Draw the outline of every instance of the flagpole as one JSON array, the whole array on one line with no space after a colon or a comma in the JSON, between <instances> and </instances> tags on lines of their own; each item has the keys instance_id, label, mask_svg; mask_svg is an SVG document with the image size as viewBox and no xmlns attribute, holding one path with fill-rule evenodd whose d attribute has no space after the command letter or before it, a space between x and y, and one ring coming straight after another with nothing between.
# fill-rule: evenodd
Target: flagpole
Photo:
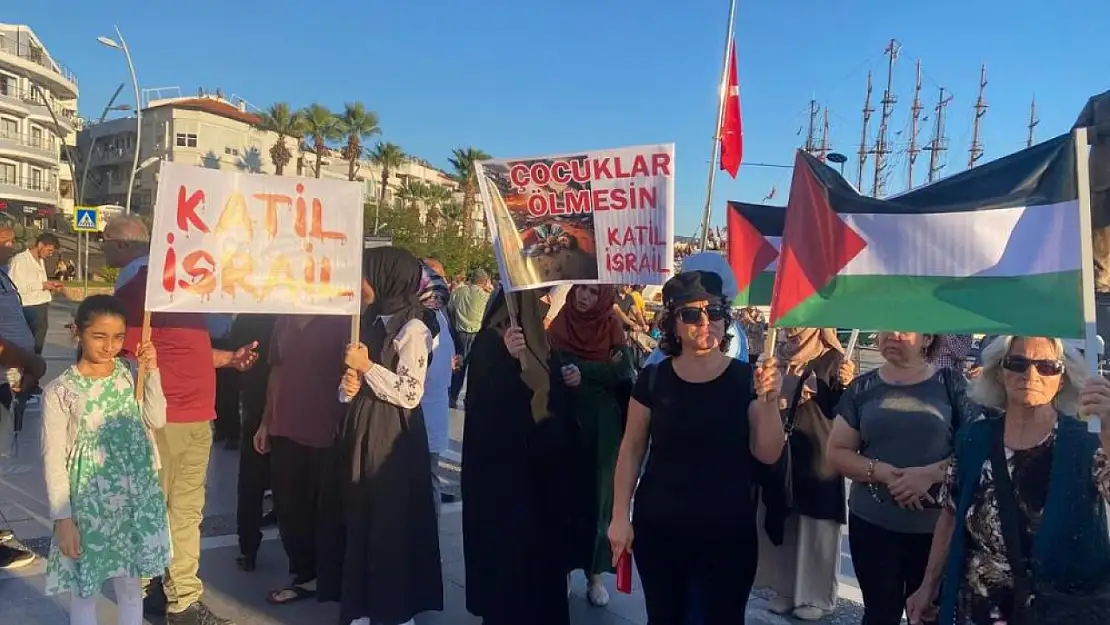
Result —
<instances>
[{"instance_id":1,"label":"flagpole","mask_svg":"<svg viewBox=\"0 0 1110 625\"><path fill-rule=\"evenodd\" d=\"M1080 234L1081 290L1084 325L1085 363L1090 374L1098 375L1098 361L1097 310L1095 296L1094 263L1091 218L1091 195L1090 186L1088 128L1080 127L1073 130L1076 167ZM1080 415L1086 417L1089 431L1093 433L1100 433L1103 425L1097 416Z\"/></svg>"},{"instance_id":2,"label":"flagpole","mask_svg":"<svg viewBox=\"0 0 1110 625\"><path fill-rule=\"evenodd\" d=\"M720 131L724 113L724 105L727 97L726 84L728 80L730 60L733 42L734 21L736 10L736 0L731 0L726 35L726 42L722 65L721 79L719 84L718 103L708 178L706 201L703 214L700 250L705 251L707 246L715 178L718 167L719 148L721 137Z\"/></svg>"}]
</instances>

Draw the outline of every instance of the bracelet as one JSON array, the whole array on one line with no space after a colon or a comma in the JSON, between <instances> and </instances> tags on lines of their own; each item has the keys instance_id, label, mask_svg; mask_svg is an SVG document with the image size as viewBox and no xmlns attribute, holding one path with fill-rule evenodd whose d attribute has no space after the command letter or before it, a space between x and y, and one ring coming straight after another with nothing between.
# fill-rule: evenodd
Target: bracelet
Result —
<instances>
[{"instance_id":1,"label":"bracelet","mask_svg":"<svg viewBox=\"0 0 1110 625\"><path fill-rule=\"evenodd\" d=\"M879 489L874 479L874 471L878 460L874 458L870 458L866 474L867 487L873 500L882 504L882 500L879 493Z\"/></svg>"},{"instance_id":2,"label":"bracelet","mask_svg":"<svg viewBox=\"0 0 1110 625\"><path fill-rule=\"evenodd\" d=\"M866 473L866 480L868 484L874 483L874 472L877 461L876 459L870 458Z\"/></svg>"}]
</instances>

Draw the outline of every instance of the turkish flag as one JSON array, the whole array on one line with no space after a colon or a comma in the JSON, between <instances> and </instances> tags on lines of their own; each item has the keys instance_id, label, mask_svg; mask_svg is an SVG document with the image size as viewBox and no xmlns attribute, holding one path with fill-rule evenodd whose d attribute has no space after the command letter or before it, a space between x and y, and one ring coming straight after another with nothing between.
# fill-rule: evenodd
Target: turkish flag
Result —
<instances>
[{"instance_id":1,"label":"turkish flag","mask_svg":"<svg viewBox=\"0 0 1110 625\"><path fill-rule=\"evenodd\" d=\"M734 38L730 43L730 60L723 112L719 131L720 143L720 168L728 172L731 177L735 178L742 160L743 146L743 137L735 43Z\"/></svg>"}]
</instances>

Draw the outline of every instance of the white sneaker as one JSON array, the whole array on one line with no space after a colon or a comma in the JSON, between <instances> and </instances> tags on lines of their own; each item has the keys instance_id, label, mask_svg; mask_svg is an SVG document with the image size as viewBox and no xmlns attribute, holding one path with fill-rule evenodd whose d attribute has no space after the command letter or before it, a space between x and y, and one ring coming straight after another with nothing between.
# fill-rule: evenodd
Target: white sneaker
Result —
<instances>
[{"instance_id":1,"label":"white sneaker","mask_svg":"<svg viewBox=\"0 0 1110 625\"><path fill-rule=\"evenodd\" d=\"M587 597L591 605L598 607L602 607L607 606L610 600L610 596L600 577L590 580L588 584Z\"/></svg>"},{"instance_id":2,"label":"white sneaker","mask_svg":"<svg viewBox=\"0 0 1110 625\"><path fill-rule=\"evenodd\" d=\"M829 615L830 611L813 606L800 606L793 610L793 616L799 620L808 621L817 621Z\"/></svg>"},{"instance_id":3,"label":"white sneaker","mask_svg":"<svg viewBox=\"0 0 1110 625\"><path fill-rule=\"evenodd\" d=\"M794 611L794 605L793 598L777 596L769 601L768 610L773 613L779 615L787 615Z\"/></svg>"}]
</instances>

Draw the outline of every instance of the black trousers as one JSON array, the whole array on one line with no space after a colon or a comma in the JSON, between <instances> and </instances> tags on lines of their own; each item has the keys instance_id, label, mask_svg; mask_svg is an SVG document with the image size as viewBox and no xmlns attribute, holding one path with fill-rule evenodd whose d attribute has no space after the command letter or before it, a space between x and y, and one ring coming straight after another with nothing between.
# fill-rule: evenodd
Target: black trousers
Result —
<instances>
[{"instance_id":1,"label":"black trousers","mask_svg":"<svg viewBox=\"0 0 1110 625\"><path fill-rule=\"evenodd\" d=\"M261 523L262 525L264 494L270 483L270 464L269 455L261 455L256 452L253 445L253 438L261 422L265 404L265 377L244 389L242 395L242 418L237 489L237 530L240 551L243 555L253 557L257 554L262 538Z\"/></svg>"},{"instance_id":2,"label":"black trousers","mask_svg":"<svg viewBox=\"0 0 1110 625\"><path fill-rule=\"evenodd\" d=\"M272 489L280 537L289 562L294 584L305 584L317 578L317 523L319 488L325 451L300 444L288 438L270 436Z\"/></svg>"},{"instance_id":3,"label":"black trousers","mask_svg":"<svg viewBox=\"0 0 1110 625\"><path fill-rule=\"evenodd\" d=\"M34 339L34 351L36 355L42 355L49 324L49 319L48 315L49 303L43 304L25 306L23 310L25 318L32 331Z\"/></svg>"},{"instance_id":4,"label":"black trousers","mask_svg":"<svg viewBox=\"0 0 1110 625\"><path fill-rule=\"evenodd\" d=\"M471 347L477 334L458 331L452 333L455 344L456 354L460 360L460 365L459 369L453 372L451 383L449 390L449 401L451 406L454 406L461 391L465 379L467 364L467 357Z\"/></svg>"},{"instance_id":5,"label":"black trousers","mask_svg":"<svg viewBox=\"0 0 1110 625\"><path fill-rule=\"evenodd\" d=\"M895 532L879 527L854 515L849 516L849 536L851 557L864 603L864 615L861 625L900 625L906 600L922 583L932 543L932 535Z\"/></svg>"},{"instance_id":6,"label":"black trousers","mask_svg":"<svg viewBox=\"0 0 1110 625\"><path fill-rule=\"evenodd\" d=\"M700 536L663 529L636 519L633 557L643 588L649 625L686 625L691 607L691 587L696 585L700 598L700 610L704 616L703 625L743 625L750 592L754 583L758 561L758 542L754 527L724 536Z\"/></svg>"},{"instance_id":7,"label":"black trousers","mask_svg":"<svg viewBox=\"0 0 1110 625\"><path fill-rule=\"evenodd\" d=\"M217 439L226 440L234 440L240 437L240 395L239 390L241 374L233 368L225 367L216 370L216 399L215 406L216 418L214 426L214 432Z\"/></svg>"}]
</instances>

